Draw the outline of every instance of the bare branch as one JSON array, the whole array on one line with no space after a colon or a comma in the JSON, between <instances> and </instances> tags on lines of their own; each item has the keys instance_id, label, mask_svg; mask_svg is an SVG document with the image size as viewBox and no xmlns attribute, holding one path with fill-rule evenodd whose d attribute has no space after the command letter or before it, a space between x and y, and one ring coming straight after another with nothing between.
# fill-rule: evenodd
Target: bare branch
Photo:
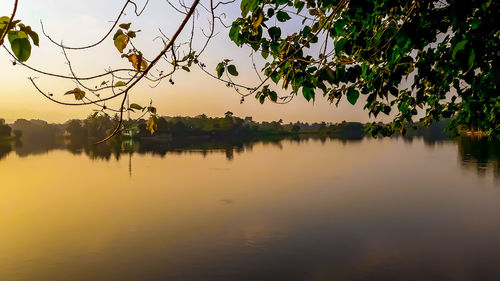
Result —
<instances>
[{"instance_id":1,"label":"bare branch","mask_svg":"<svg viewBox=\"0 0 500 281\"><path fill-rule=\"evenodd\" d=\"M17 11L18 4L18 0L15 0L13 10L8 22L6 26L4 31L2 33L0 37L0 46L3 45L4 39L8 32L9 28L9 27L13 21L14 18Z\"/></svg>"},{"instance_id":2,"label":"bare branch","mask_svg":"<svg viewBox=\"0 0 500 281\"><path fill-rule=\"evenodd\" d=\"M93 44L85 46L79 47L75 47L65 46L54 41L45 31L44 26L42 21L40 21L43 34L54 44L59 47L66 49L73 50L79 50L88 49L96 46L102 43L112 32L118 23L125 10L128 5L128 4L133 3L131 0L127 0L115 21L114 21L112 26L108 31L100 40Z\"/></svg>"}]
</instances>

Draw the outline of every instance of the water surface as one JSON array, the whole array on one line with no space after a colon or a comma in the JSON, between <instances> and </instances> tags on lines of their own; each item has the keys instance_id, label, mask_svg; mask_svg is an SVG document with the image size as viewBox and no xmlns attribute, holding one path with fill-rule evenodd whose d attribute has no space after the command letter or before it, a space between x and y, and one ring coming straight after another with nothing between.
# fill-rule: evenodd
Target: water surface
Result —
<instances>
[{"instance_id":1,"label":"water surface","mask_svg":"<svg viewBox=\"0 0 500 281\"><path fill-rule=\"evenodd\" d=\"M464 138L454 141L430 142L419 139L408 140L396 139L344 141L328 139L291 140L238 144L231 143L174 147L121 144L119 149L100 150L68 145L64 148L48 146L40 150L13 144L0 150L0 280L102 281L127 280L318 280L500 280L500 189L499 146L485 141Z\"/></svg>"}]
</instances>

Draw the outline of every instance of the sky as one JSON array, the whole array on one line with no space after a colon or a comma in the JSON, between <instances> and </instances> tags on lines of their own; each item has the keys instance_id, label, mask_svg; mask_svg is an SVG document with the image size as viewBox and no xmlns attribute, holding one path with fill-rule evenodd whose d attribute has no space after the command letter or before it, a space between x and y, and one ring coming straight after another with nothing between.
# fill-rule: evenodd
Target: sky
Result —
<instances>
[{"instance_id":1,"label":"sky","mask_svg":"<svg viewBox=\"0 0 500 281\"><path fill-rule=\"evenodd\" d=\"M315 102L307 102L300 94L290 103L283 105L267 102L263 105L252 96L247 97L244 103L240 103L240 96L221 82L205 74L195 67L188 73L179 69L174 75L174 86L165 81L152 89L152 84L146 81L141 81L131 94L130 102L145 105L152 101L160 115L173 116L192 116L203 114L214 117L223 116L226 111L231 111L237 116L251 116L258 121L269 121L282 119L286 122L304 121L303 122L379 121L380 119L368 118L368 111L363 111L361 99L354 107L344 100L336 108L318 93ZM40 47L33 47L31 56L27 63L34 67L56 73L68 75L69 70L61 50L43 36L40 22L42 20L47 33L56 41L72 46L81 46L98 41L108 30L126 1L110 0L105 1L99 0L74 1L60 0L20 0L16 17L39 33L40 37ZM40 95L27 78L38 77L36 81L44 91L50 92L59 100L70 102L75 100L70 96L64 96L65 92L75 87L75 82L47 77L28 70L22 66L12 64L11 59L4 49L0 49L0 117L10 122L18 118L41 119L51 122L61 122L75 118L82 119L92 113L95 107L91 106L67 106L56 104ZM174 33L183 16L173 10L165 0L150 0L143 14L139 17L135 16L132 6L128 7L120 23L132 22L132 30L141 29L134 43L146 56L153 59L162 47L162 41L153 39L160 35L159 28L168 36ZM219 25L217 29L218 33L199 60L207 65L207 70L214 72L217 63L224 59L232 59L240 74L235 82L253 86L258 84L258 78L253 70L250 57L251 48L238 48L228 37L228 30ZM112 38L108 38L98 47L82 51L67 51L77 75L83 76L100 73L109 68L129 67L129 63L120 57L120 53L114 47ZM199 46L205 41L200 28L208 28L206 14L201 13L196 17L195 46ZM230 23L239 16L239 0L224 10L227 16L225 22ZM0 0L0 16L10 15L14 0ZM146 0L136 0L137 5L141 7ZM264 61L257 59L255 64L262 66ZM189 28L180 37L189 36ZM101 84L96 80L92 86ZM203 4L208 4L208 0L202 0ZM164 64L162 69L168 70ZM284 91L277 91L284 95Z\"/></svg>"}]
</instances>

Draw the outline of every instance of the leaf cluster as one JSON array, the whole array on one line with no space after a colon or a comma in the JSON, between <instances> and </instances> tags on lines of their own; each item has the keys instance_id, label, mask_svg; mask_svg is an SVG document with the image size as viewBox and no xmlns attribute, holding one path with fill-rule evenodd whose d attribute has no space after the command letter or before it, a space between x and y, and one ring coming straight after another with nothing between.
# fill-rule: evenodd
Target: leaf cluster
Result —
<instances>
[{"instance_id":1,"label":"leaf cluster","mask_svg":"<svg viewBox=\"0 0 500 281\"><path fill-rule=\"evenodd\" d=\"M314 100L319 93L336 105L344 98L353 105L362 100L369 116L377 117L380 113L395 117L391 124L384 126L374 123L366 128L371 135L390 135L398 131L404 134L418 116L425 125L444 118L453 118L452 126L464 126L473 130L480 130L493 137L500 138L500 100L498 88L500 81L500 27L498 21L500 14L500 2L491 0L447 1L338 0L241 0L241 16L232 23L228 37L238 46L249 46L266 61L263 71L264 75L280 88L291 90L294 95L302 94L307 101ZM272 100L275 95L268 95L271 84L266 84L256 96L263 103L266 97ZM224 72L222 66L218 66L218 73ZM302 25L298 28L296 23L302 19Z\"/></svg>"},{"instance_id":2,"label":"leaf cluster","mask_svg":"<svg viewBox=\"0 0 500 281\"><path fill-rule=\"evenodd\" d=\"M32 42L35 46L39 46L39 37L37 33L32 30L30 26L23 25L20 20L10 21L10 18L6 16L2 16L0 19L0 34L4 34L4 32L7 32L7 37L11 47L11 49L14 54L19 61L24 62L28 60L31 54L31 50L32 48L31 44ZM0 45L4 44L0 41Z\"/></svg>"}]
</instances>

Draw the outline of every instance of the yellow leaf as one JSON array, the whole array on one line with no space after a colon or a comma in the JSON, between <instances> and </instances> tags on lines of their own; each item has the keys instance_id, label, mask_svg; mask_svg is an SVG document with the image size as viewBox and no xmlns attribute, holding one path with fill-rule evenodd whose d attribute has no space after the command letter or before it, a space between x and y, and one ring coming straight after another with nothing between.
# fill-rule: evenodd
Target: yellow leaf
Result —
<instances>
[{"instance_id":1,"label":"yellow leaf","mask_svg":"<svg viewBox=\"0 0 500 281\"><path fill-rule=\"evenodd\" d=\"M130 37L124 34L120 34L115 38L114 43L115 47L119 50L120 53L123 53L123 51L126 47L128 43Z\"/></svg>"},{"instance_id":2,"label":"yellow leaf","mask_svg":"<svg viewBox=\"0 0 500 281\"><path fill-rule=\"evenodd\" d=\"M132 63L133 67L138 71L144 71L146 70L148 66L147 62L142 59L142 55L140 53L139 55L135 54L130 54L132 55L127 56L128 60Z\"/></svg>"},{"instance_id":3,"label":"yellow leaf","mask_svg":"<svg viewBox=\"0 0 500 281\"><path fill-rule=\"evenodd\" d=\"M261 10L258 14L256 19L254 20L253 24L253 28L255 31L259 27L263 20L264 16L263 10L262 12Z\"/></svg>"},{"instance_id":4,"label":"yellow leaf","mask_svg":"<svg viewBox=\"0 0 500 281\"><path fill-rule=\"evenodd\" d=\"M133 67L137 69L137 67L136 67L139 60L139 56L135 54L132 54L127 57L130 63L131 62L133 66Z\"/></svg>"},{"instance_id":5,"label":"yellow leaf","mask_svg":"<svg viewBox=\"0 0 500 281\"><path fill-rule=\"evenodd\" d=\"M146 122L146 129L152 134L157 130L158 126L157 122L157 118L153 116L151 116Z\"/></svg>"},{"instance_id":6,"label":"yellow leaf","mask_svg":"<svg viewBox=\"0 0 500 281\"><path fill-rule=\"evenodd\" d=\"M144 60L142 60L141 63L141 71L145 71L148 67L148 63Z\"/></svg>"},{"instance_id":7,"label":"yellow leaf","mask_svg":"<svg viewBox=\"0 0 500 281\"><path fill-rule=\"evenodd\" d=\"M85 96L85 92L79 89L80 88L75 88L75 89L68 91L63 95L69 95L73 94L74 95L76 100L82 100Z\"/></svg>"},{"instance_id":8,"label":"yellow leaf","mask_svg":"<svg viewBox=\"0 0 500 281\"><path fill-rule=\"evenodd\" d=\"M123 81L119 81L115 83L114 87L119 87L126 86L127 83Z\"/></svg>"}]
</instances>

